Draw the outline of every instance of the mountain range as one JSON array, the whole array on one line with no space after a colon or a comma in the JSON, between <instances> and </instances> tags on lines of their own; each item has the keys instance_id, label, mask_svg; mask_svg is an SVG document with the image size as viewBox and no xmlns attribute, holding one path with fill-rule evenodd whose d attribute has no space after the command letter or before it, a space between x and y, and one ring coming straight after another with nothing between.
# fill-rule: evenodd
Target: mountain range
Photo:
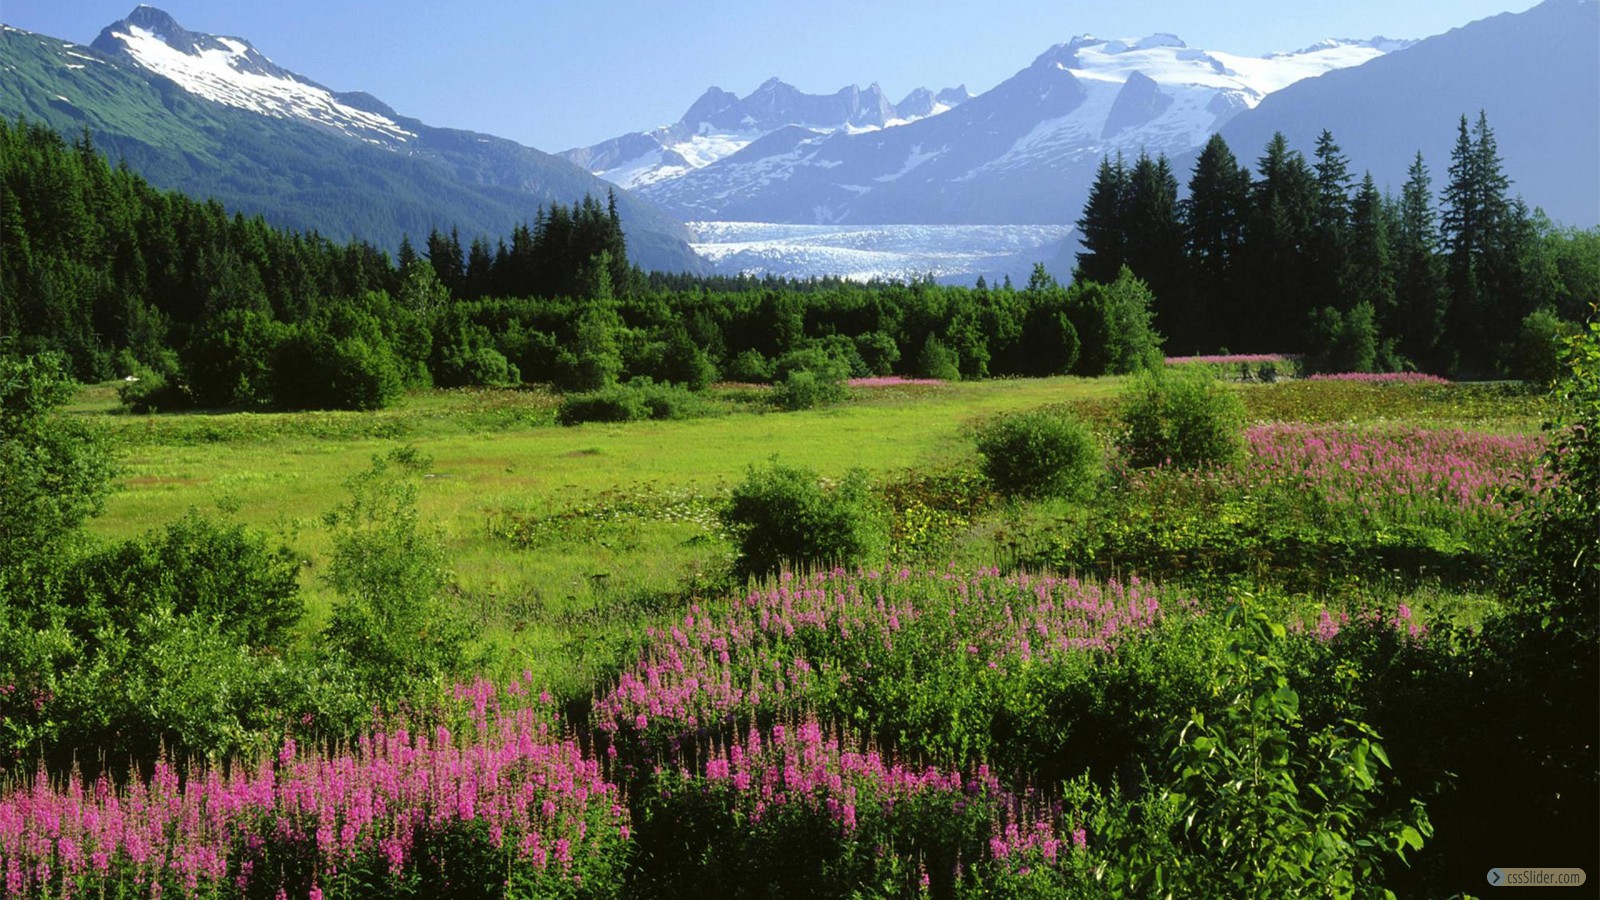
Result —
<instances>
[{"instance_id":1,"label":"mountain range","mask_svg":"<svg viewBox=\"0 0 1600 900\"><path fill-rule=\"evenodd\" d=\"M1036 259L1067 275L1077 242L1062 230L1079 216L1096 166L1104 154L1166 153L1184 182L1199 146L1220 131L1243 161L1253 160L1275 130L1307 152L1322 129L1331 129L1357 173L1370 168L1380 184L1396 190L1419 149L1442 188L1459 117L1486 111L1515 192L1562 223L1586 227L1600 223L1600 4L1595 0L1547 0L1526 12L1491 17L1424 40L1328 40L1295 51L1256 58L1192 47L1170 33L1122 40L1081 36L1049 48L1009 79L975 96L963 87L915 90L893 103L877 84L810 95L774 77L744 97L712 86L675 122L552 155L488 134L429 126L362 92L339 92L275 64L245 39L192 32L148 5L105 28L89 47L0 25L0 116L34 118L70 135L87 131L98 146L162 187L209 197L277 224L394 246L403 235L457 227L465 238L503 235L545 203L615 190L633 258L649 268L672 271L748 271L865 277L933 272L947 278L1025 274Z\"/></svg>"},{"instance_id":2,"label":"mountain range","mask_svg":"<svg viewBox=\"0 0 1600 900\"><path fill-rule=\"evenodd\" d=\"M623 187L634 188L674 178L713 163L780 129L795 127L817 134L870 132L943 113L972 98L964 85L935 92L917 87L898 103L892 105L876 83L864 90L852 84L831 95L808 95L774 76L743 99L714 85L693 103L678 122L646 132L634 132L588 147L569 150L560 155Z\"/></svg>"},{"instance_id":3,"label":"mountain range","mask_svg":"<svg viewBox=\"0 0 1600 900\"><path fill-rule=\"evenodd\" d=\"M1220 131L1242 158L1253 159L1275 131L1284 133L1291 145L1309 153L1321 128L1335 133L1356 172L1370 168L1378 184L1398 193L1414 155L1420 151L1432 173L1436 191L1444 185L1461 115L1473 121L1482 109L1495 133L1512 191L1559 222L1582 227L1600 225L1600 4L1593 0L1549 0L1524 12L1503 14L1476 21L1365 64L1299 82L1267 97L1252 113L1225 124Z\"/></svg>"},{"instance_id":4,"label":"mountain range","mask_svg":"<svg viewBox=\"0 0 1600 900\"><path fill-rule=\"evenodd\" d=\"M771 107L798 112L800 94L773 80L733 106L727 93L710 90L667 135L688 135L683 144L645 143L639 133L565 155L601 175L631 186L683 219L825 224L1041 224L1069 222L1077 216L1095 165L1106 152L1183 152L1199 146L1217 129L1285 85L1335 69L1359 65L1410 44L1393 40L1329 41L1292 53L1253 58L1189 48L1175 36L1160 33L1135 41L1103 40L1086 35L1051 48L1016 75L981 95L921 117L885 119L881 103L865 128L837 116L819 127L803 115L734 118L742 109ZM695 141L717 144L719 152L707 160L681 151L668 163L665 155ZM726 105L731 114L714 120L696 112ZM734 147L729 126L742 127Z\"/></svg>"},{"instance_id":5,"label":"mountain range","mask_svg":"<svg viewBox=\"0 0 1600 900\"><path fill-rule=\"evenodd\" d=\"M433 127L402 115L366 93L339 93L276 65L244 39L190 32L157 8L143 6L105 28L89 47L0 25L0 114L43 122L74 137L86 130L98 146L160 187L216 199L242 212L262 214L275 225L319 232L339 240L356 237L393 249L406 233L418 242L433 228L458 228L466 236L503 236L550 201L573 202L588 194L603 198L615 186L558 157L492 135ZM663 271L703 271L704 263L689 247L685 226L650 202L617 189L618 206L634 261Z\"/></svg>"}]
</instances>

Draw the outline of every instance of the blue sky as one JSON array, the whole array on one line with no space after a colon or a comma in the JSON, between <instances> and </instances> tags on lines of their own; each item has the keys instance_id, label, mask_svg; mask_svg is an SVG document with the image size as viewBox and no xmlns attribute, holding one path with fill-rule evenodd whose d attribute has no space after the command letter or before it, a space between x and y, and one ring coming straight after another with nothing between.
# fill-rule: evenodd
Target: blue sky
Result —
<instances>
[{"instance_id":1,"label":"blue sky","mask_svg":"<svg viewBox=\"0 0 1600 900\"><path fill-rule=\"evenodd\" d=\"M471 128L555 152L674 120L711 84L744 95L773 74L809 92L830 93L847 84L878 82L894 101L918 85L936 89L965 82L976 94L1006 79L1051 45L1087 32L1102 37L1139 37L1155 32L1172 32L1194 47L1250 54L1296 49L1327 37L1426 37L1494 14L1531 8L1534 0L1342 0L1333 4L1270 0L1100 0L1073 2L1038 0L921 0L915 3L836 0L731 3L726 0L480 0L470 3L411 0L274 0L266 3L207 0L154 0L190 30L245 37L276 62L337 90L367 90L403 113L435 125ZM0 22L84 44L135 6L133 0L3 0Z\"/></svg>"}]
</instances>

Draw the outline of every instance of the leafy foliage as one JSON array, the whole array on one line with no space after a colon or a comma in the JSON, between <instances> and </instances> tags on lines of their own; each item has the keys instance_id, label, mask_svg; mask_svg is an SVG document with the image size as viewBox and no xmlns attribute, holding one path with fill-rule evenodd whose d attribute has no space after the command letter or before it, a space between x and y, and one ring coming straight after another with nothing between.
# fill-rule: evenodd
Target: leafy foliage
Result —
<instances>
[{"instance_id":1,"label":"leafy foliage","mask_svg":"<svg viewBox=\"0 0 1600 900\"><path fill-rule=\"evenodd\" d=\"M977 433L977 446L985 475L1001 493L1030 497L1060 497L1080 500L1092 494L1101 470L1100 450L1089 429L1070 415L1046 412L1034 412L1005 416L982 427Z\"/></svg>"},{"instance_id":2,"label":"leafy foliage","mask_svg":"<svg viewBox=\"0 0 1600 900\"><path fill-rule=\"evenodd\" d=\"M824 486L810 469L785 466L775 461L765 468L752 467L744 481L734 489L721 521L732 534L737 547L736 572L742 576L766 576L787 565L805 567L860 564L883 553L888 534L865 473L854 469L833 485Z\"/></svg>"},{"instance_id":3,"label":"leafy foliage","mask_svg":"<svg viewBox=\"0 0 1600 900\"><path fill-rule=\"evenodd\" d=\"M1200 372L1181 371L1143 375L1130 387L1122 413L1123 433L1119 442L1135 467L1169 465L1183 468L1230 463L1240 458L1243 447L1244 404L1231 389Z\"/></svg>"},{"instance_id":4,"label":"leafy foliage","mask_svg":"<svg viewBox=\"0 0 1600 900\"><path fill-rule=\"evenodd\" d=\"M0 495L6 499L0 507L0 594L33 591L34 566L59 552L81 523L102 508L115 468L105 436L84 424L54 412L72 395L74 385L64 370L64 361L58 354L18 358L0 353Z\"/></svg>"},{"instance_id":5,"label":"leafy foliage","mask_svg":"<svg viewBox=\"0 0 1600 900\"><path fill-rule=\"evenodd\" d=\"M427 466L413 454L401 451L387 459L375 457L372 467L348 480L349 498L326 515L326 523L334 532L334 549L326 578L341 596L325 632L329 643L371 688L386 696L400 696L418 681L426 681L463 670L468 633L441 595L449 577L439 542L421 526L415 504L415 486L403 480L402 472Z\"/></svg>"}]
</instances>

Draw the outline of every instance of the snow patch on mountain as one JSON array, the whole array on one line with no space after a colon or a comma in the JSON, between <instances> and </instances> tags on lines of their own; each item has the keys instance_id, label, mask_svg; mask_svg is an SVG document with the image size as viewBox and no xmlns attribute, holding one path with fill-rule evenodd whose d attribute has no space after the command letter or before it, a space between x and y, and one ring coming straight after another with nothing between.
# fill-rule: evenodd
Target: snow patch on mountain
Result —
<instances>
[{"instance_id":1,"label":"snow patch on mountain","mask_svg":"<svg viewBox=\"0 0 1600 900\"><path fill-rule=\"evenodd\" d=\"M898 104L890 104L876 84L864 90L851 85L831 95L808 95L773 77L743 99L713 86L676 123L616 138L598 145L570 150L562 155L623 188L641 188L671 180L732 156L759 140L785 129L800 128L820 136L835 134L867 134L901 126L945 113L971 97L964 85L935 93L919 87Z\"/></svg>"},{"instance_id":2,"label":"snow patch on mountain","mask_svg":"<svg viewBox=\"0 0 1600 900\"><path fill-rule=\"evenodd\" d=\"M252 57L265 60L245 42L231 38L215 38L215 45L195 47L190 53L174 47L157 31L124 21L108 32L127 54L141 66L171 80L190 93L220 103L276 118L303 119L376 144L408 141L417 136L387 117L340 103L328 89L296 79L290 73L269 74L256 65Z\"/></svg>"}]
</instances>

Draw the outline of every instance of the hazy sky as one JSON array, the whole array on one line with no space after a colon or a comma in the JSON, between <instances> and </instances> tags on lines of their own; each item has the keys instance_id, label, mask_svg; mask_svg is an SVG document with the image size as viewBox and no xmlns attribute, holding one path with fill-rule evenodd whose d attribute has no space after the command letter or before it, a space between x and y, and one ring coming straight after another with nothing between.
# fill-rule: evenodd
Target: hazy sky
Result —
<instances>
[{"instance_id":1,"label":"hazy sky","mask_svg":"<svg viewBox=\"0 0 1600 900\"><path fill-rule=\"evenodd\" d=\"M830 93L847 84L879 83L894 102L918 85L937 89L964 83L976 94L1011 76L1049 46L1086 32L1102 37L1139 37L1155 32L1173 32L1193 47L1251 54L1297 49L1327 37L1426 37L1497 13L1530 9L1534 0L1346 0L1313 3L1278 0L973 0L792 0L738 3L721 0L481 0L472 3L435 0L280 0L244 2L158 0L157 4L189 30L244 37L275 62L336 90L364 90L428 124L482 130L553 152L673 121L711 84L744 95L774 74L810 93ZM133 0L0 0L0 22L84 44L133 8Z\"/></svg>"}]
</instances>

